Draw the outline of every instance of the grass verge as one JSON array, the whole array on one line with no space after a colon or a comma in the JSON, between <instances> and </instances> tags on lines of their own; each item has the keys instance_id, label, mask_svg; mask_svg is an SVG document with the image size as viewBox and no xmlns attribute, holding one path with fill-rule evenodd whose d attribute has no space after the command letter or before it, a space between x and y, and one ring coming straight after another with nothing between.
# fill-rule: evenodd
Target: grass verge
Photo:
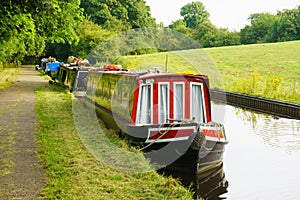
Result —
<instances>
[{"instance_id":1,"label":"grass verge","mask_svg":"<svg viewBox=\"0 0 300 200\"><path fill-rule=\"evenodd\" d=\"M110 199L185 199L193 199L193 193L187 189L180 185L178 181L172 178L166 178L161 176L154 171L143 173L126 173L115 170L98 160L96 160L86 148L79 136L75 127L72 112L72 103L71 94L64 89L56 85L39 88L36 92L37 96L36 108L35 109L39 123L38 130L38 134L39 154L43 162L47 176L47 181L46 186L42 192L42 199ZM120 143L120 146L124 146L123 141L117 141L114 137L114 142ZM106 132L114 132L110 130L103 130Z\"/></svg>"},{"instance_id":2,"label":"grass verge","mask_svg":"<svg viewBox=\"0 0 300 200\"><path fill-rule=\"evenodd\" d=\"M19 72L19 68L0 68L0 90L1 90L10 86L14 81L16 76Z\"/></svg>"}]
</instances>

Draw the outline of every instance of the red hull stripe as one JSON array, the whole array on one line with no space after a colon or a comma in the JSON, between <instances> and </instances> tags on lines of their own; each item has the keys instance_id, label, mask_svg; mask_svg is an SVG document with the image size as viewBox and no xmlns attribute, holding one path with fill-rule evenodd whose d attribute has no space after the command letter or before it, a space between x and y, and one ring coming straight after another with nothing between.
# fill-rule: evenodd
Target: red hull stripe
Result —
<instances>
[{"instance_id":1,"label":"red hull stripe","mask_svg":"<svg viewBox=\"0 0 300 200\"><path fill-rule=\"evenodd\" d=\"M148 129L148 138L146 141L146 143L154 142L157 143L165 142L180 141L188 140L189 136L195 132L196 131L195 126L189 126L187 127L179 127L159 128L152 128Z\"/></svg>"},{"instance_id":2,"label":"red hull stripe","mask_svg":"<svg viewBox=\"0 0 300 200\"><path fill-rule=\"evenodd\" d=\"M149 140L155 140L159 138L160 136L165 133L165 135L160 138L161 139L170 139L183 137L187 137L191 135L194 131L194 129L183 129L179 130L170 130L166 133L165 132L168 130L161 130L160 132L156 131L150 131L150 135Z\"/></svg>"},{"instance_id":3,"label":"red hull stripe","mask_svg":"<svg viewBox=\"0 0 300 200\"><path fill-rule=\"evenodd\" d=\"M153 142L166 142L183 140L187 140L190 135L194 133L195 129L191 127L187 127L185 128L181 128L168 130L167 128L163 128L161 129L155 128L149 129L148 136L146 143ZM223 133L221 130L209 129L201 129L201 133L202 131L204 135L208 137L219 138L220 140L220 138L224 139L225 138Z\"/></svg>"}]
</instances>

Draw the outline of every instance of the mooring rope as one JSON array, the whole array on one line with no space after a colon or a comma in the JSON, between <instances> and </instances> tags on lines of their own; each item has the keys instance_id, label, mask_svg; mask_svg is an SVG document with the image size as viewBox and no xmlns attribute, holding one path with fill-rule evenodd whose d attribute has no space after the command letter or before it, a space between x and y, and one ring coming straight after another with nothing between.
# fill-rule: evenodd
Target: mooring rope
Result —
<instances>
[{"instance_id":1,"label":"mooring rope","mask_svg":"<svg viewBox=\"0 0 300 200\"><path fill-rule=\"evenodd\" d=\"M139 150L143 150L149 147L155 143L164 136L174 127L178 124L180 123L176 123L169 125L171 126L168 126L166 130L162 133L160 131L162 125L165 125L165 123L161 123L159 127L159 130L158 131L161 135L153 141L144 147Z\"/></svg>"}]
</instances>

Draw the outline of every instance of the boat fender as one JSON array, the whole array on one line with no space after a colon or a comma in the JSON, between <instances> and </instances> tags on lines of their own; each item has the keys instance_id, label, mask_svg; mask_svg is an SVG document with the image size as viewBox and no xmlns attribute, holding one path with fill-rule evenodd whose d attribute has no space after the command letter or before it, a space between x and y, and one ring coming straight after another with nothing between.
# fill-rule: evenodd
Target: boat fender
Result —
<instances>
[{"instance_id":1,"label":"boat fender","mask_svg":"<svg viewBox=\"0 0 300 200\"><path fill-rule=\"evenodd\" d=\"M192 134L189 138L189 139L191 142L191 146L190 146L192 149L197 151L201 149L206 143L206 139L204 133L200 131L196 131L196 132Z\"/></svg>"}]
</instances>

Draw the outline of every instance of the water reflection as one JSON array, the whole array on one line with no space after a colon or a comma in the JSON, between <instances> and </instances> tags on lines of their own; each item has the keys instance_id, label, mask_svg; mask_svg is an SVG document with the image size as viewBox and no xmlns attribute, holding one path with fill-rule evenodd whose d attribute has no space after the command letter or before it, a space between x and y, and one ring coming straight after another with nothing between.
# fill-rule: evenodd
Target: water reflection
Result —
<instances>
[{"instance_id":1,"label":"water reflection","mask_svg":"<svg viewBox=\"0 0 300 200\"><path fill-rule=\"evenodd\" d=\"M208 170L199 168L197 174L198 172L198 176L196 176L195 183L195 188L196 192L202 199L209 200L213 200L224 199L219 196L228 192L227 189L229 184L225 177L225 173L223 167L223 163L220 163L220 165L216 165Z\"/></svg>"},{"instance_id":2,"label":"water reflection","mask_svg":"<svg viewBox=\"0 0 300 200\"><path fill-rule=\"evenodd\" d=\"M226 173L226 178L229 182L228 193L223 194L222 197L232 200L239 199L270 199L274 200L289 199L298 199L300 195L299 185L300 175L300 120L296 120L281 118L277 118L272 116L256 113L226 105L219 105L213 104L213 119L224 124L229 142L225 150L223 162L224 162L224 170Z\"/></svg>"},{"instance_id":3,"label":"water reflection","mask_svg":"<svg viewBox=\"0 0 300 200\"><path fill-rule=\"evenodd\" d=\"M277 118L273 116L261 114L226 105L218 105L214 104L212 108L214 121L225 124L226 134L229 141L225 148L223 163L208 170L201 168L198 176L186 174L171 174L178 178L187 186L193 183L195 191L204 199L227 199L231 200L248 199L270 199L274 200L289 199L298 199L300 195L299 185L300 175L300 120L296 120L281 118Z\"/></svg>"},{"instance_id":4,"label":"water reflection","mask_svg":"<svg viewBox=\"0 0 300 200\"><path fill-rule=\"evenodd\" d=\"M193 174L189 174L174 172L175 170L170 166L166 168L160 170L159 172L167 175L171 175L176 178L180 180L184 186L189 187L195 192L195 198L199 197L206 200L216 200L225 199L220 197L220 195L227 193L227 189L229 184L226 178L223 166L223 162L219 162L221 163L209 165L211 166L199 167L197 170L197 175Z\"/></svg>"},{"instance_id":5,"label":"water reflection","mask_svg":"<svg viewBox=\"0 0 300 200\"><path fill-rule=\"evenodd\" d=\"M234 108L237 117L243 120L246 125L249 124L255 134L262 138L264 143L269 145L272 147L282 149L289 152L294 151L300 151L300 120L287 119L283 118L279 118L272 116L251 112L238 108Z\"/></svg>"}]
</instances>

